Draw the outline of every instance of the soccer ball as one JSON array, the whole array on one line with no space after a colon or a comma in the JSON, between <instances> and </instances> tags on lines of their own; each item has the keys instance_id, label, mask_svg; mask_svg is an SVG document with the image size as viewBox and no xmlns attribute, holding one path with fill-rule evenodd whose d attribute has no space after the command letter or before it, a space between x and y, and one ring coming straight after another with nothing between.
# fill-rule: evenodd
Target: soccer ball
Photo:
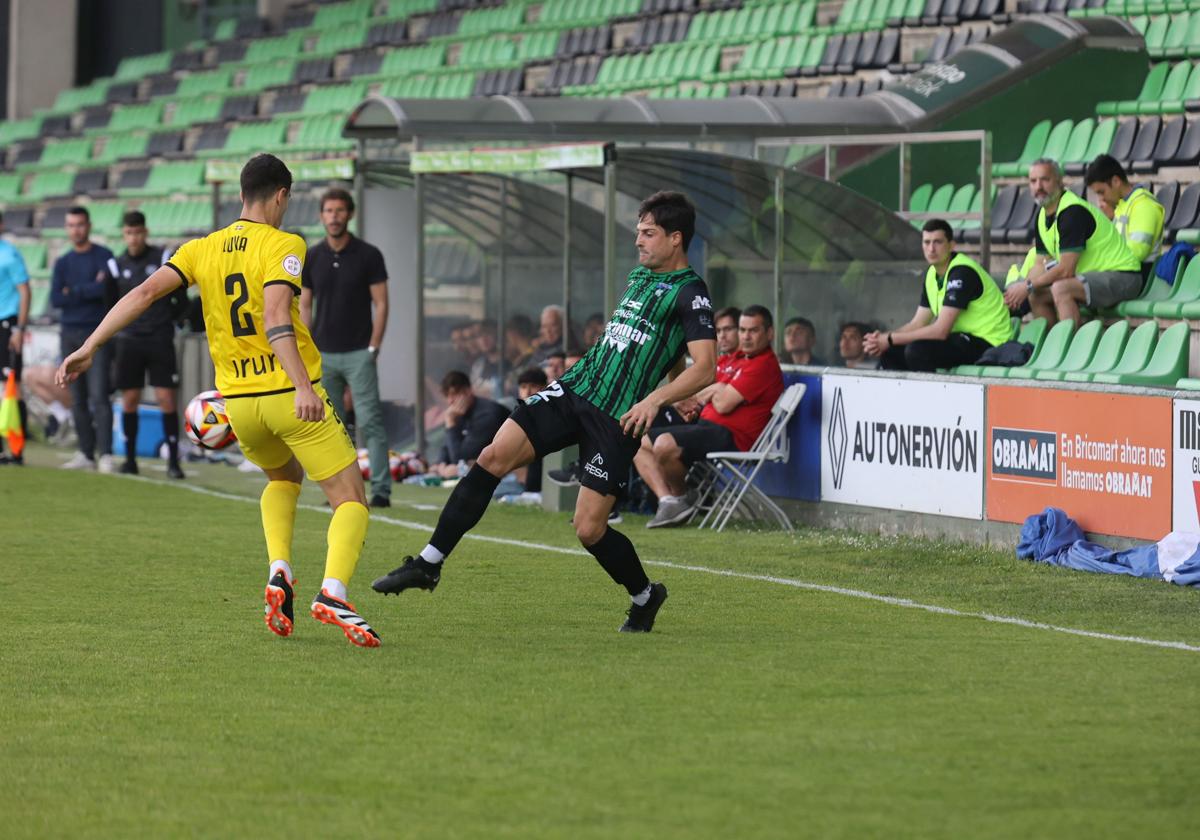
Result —
<instances>
[{"instance_id":1,"label":"soccer ball","mask_svg":"<svg viewBox=\"0 0 1200 840\"><path fill-rule=\"evenodd\" d=\"M185 414L185 431L189 439L202 448L214 450L224 449L236 441L236 436L226 414L224 398L217 390L201 392L189 402Z\"/></svg>"}]
</instances>

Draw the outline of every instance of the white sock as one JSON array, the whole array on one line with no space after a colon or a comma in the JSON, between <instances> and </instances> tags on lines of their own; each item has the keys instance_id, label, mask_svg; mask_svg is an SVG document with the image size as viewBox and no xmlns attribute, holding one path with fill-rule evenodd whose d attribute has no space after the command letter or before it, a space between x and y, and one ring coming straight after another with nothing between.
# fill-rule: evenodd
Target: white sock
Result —
<instances>
[{"instance_id":1,"label":"white sock","mask_svg":"<svg viewBox=\"0 0 1200 840\"><path fill-rule=\"evenodd\" d=\"M445 555L431 545L427 545L420 553L420 558L431 564L440 564L445 559Z\"/></svg>"},{"instance_id":2,"label":"white sock","mask_svg":"<svg viewBox=\"0 0 1200 840\"><path fill-rule=\"evenodd\" d=\"M660 504L665 503L674 503L682 501L687 497L683 496L665 495L659 499Z\"/></svg>"},{"instance_id":3,"label":"white sock","mask_svg":"<svg viewBox=\"0 0 1200 840\"><path fill-rule=\"evenodd\" d=\"M273 577L278 572L282 570L288 582L292 584L296 581L289 563L283 560L275 560L271 562L269 570L269 579Z\"/></svg>"},{"instance_id":4,"label":"white sock","mask_svg":"<svg viewBox=\"0 0 1200 840\"><path fill-rule=\"evenodd\" d=\"M61 402L55 401L48 406L50 411L60 423L64 423L67 419L71 417L71 413Z\"/></svg>"},{"instance_id":5,"label":"white sock","mask_svg":"<svg viewBox=\"0 0 1200 840\"><path fill-rule=\"evenodd\" d=\"M642 592L635 596L632 596L631 601L638 606L645 606L649 601L651 593L651 587L648 585Z\"/></svg>"},{"instance_id":6,"label":"white sock","mask_svg":"<svg viewBox=\"0 0 1200 840\"><path fill-rule=\"evenodd\" d=\"M338 579L334 578L324 578L322 585L322 589L331 596L340 600L346 600L347 596L347 591L346 584Z\"/></svg>"}]
</instances>

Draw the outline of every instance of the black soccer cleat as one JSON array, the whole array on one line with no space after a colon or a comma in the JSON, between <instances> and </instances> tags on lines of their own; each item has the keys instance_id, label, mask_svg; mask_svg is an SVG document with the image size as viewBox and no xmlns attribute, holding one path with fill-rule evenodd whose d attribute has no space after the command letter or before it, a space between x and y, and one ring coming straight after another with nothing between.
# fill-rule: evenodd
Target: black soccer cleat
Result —
<instances>
[{"instance_id":1,"label":"black soccer cleat","mask_svg":"<svg viewBox=\"0 0 1200 840\"><path fill-rule=\"evenodd\" d=\"M266 587L264 595L264 620L271 631L282 637L287 637L292 633L294 621L293 604L293 591L294 581L289 582L283 571L277 571L271 578Z\"/></svg>"},{"instance_id":2,"label":"black soccer cleat","mask_svg":"<svg viewBox=\"0 0 1200 840\"><path fill-rule=\"evenodd\" d=\"M439 584L441 564L431 564L418 557L406 556L403 565L372 582L372 589L382 594L399 594L406 589L417 588L432 592Z\"/></svg>"},{"instance_id":3,"label":"black soccer cleat","mask_svg":"<svg viewBox=\"0 0 1200 840\"><path fill-rule=\"evenodd\" d=\"M167 473L168 477L172 479L184 479L186 477L178 462L173 461L168 464Z\"/></svg>"},{"instance_id":4,"label":"black soccer cleat","mask_svg":"<svg viewBox=\"0 0 1200 840\"><path fill-rule=\"evenodd\" d=\"M633 633L644 632L651 632L657 613L669 595L665 585L659 582L650 584L650 596L646 605L642 606L631 604L626 622L619 628L619 632Z\"/></svg>"},{"instance_id":5,"label":"black soccer cleat","mask_svg":"<svg viewBox=\"0 0 1200 840\"><path fill-rule=\"evenodd\" d=\"M118 470L119 474L126 474L139 475L139 470L136 461L125 460L120 466Z\"/></svg>"}]
</instances>

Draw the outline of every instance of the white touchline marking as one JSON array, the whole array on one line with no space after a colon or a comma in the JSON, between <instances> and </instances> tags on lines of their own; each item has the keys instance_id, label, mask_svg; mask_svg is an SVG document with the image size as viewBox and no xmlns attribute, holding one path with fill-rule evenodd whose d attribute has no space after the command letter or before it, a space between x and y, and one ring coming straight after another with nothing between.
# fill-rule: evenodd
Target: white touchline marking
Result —
<instances>
[{"instance_id":1,"label":"white touchline marking","mask_svg":"<svg viewBox=\"0 0 1200 840\"><path fill-rule=\"evenodd\" d=\"M799 589L856 598L948 616L978 619L989 622L1061 633L1089 638L1129 643L1161 648L1200 652L1200 646L1178 641L1170 641L1078 629L983 612L970 612L947 607L919 603L907 598L882 595L861 590L809 582L771 575L749 573L663 561L643 560L646 565L793 587ZM465 539L570 555L589 557L589 553L583 550L478 534L467 533ZM254 498L181 483L154 479L143 476L119 475L118 478L168 486L226 500L257 504ZM429 531L431 525L374 514L371 520L418 531ZM330 508L314 505L297 505L302 509L330 515Z\"/></svg>"}]
</instances>

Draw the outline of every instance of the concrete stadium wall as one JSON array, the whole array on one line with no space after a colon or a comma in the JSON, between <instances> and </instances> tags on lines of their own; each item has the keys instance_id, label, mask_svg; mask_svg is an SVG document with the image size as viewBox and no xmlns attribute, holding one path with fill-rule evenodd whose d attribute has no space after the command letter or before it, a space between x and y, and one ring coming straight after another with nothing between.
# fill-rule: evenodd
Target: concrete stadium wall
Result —
<instances>
[{"instance_id":1,"label":"concrete stadium wall","mask_svg":"<svg viewBox=\"0 0 1200 840\"><path fill-rule=\"evenodd\" d=\"M36 108L49 108L61 90L72 87L76 80L76 60L77 0L9 0L11 9L8 50L7 110L6 119L17 119L30 116Z\"/></svg>"}]
</instances>

